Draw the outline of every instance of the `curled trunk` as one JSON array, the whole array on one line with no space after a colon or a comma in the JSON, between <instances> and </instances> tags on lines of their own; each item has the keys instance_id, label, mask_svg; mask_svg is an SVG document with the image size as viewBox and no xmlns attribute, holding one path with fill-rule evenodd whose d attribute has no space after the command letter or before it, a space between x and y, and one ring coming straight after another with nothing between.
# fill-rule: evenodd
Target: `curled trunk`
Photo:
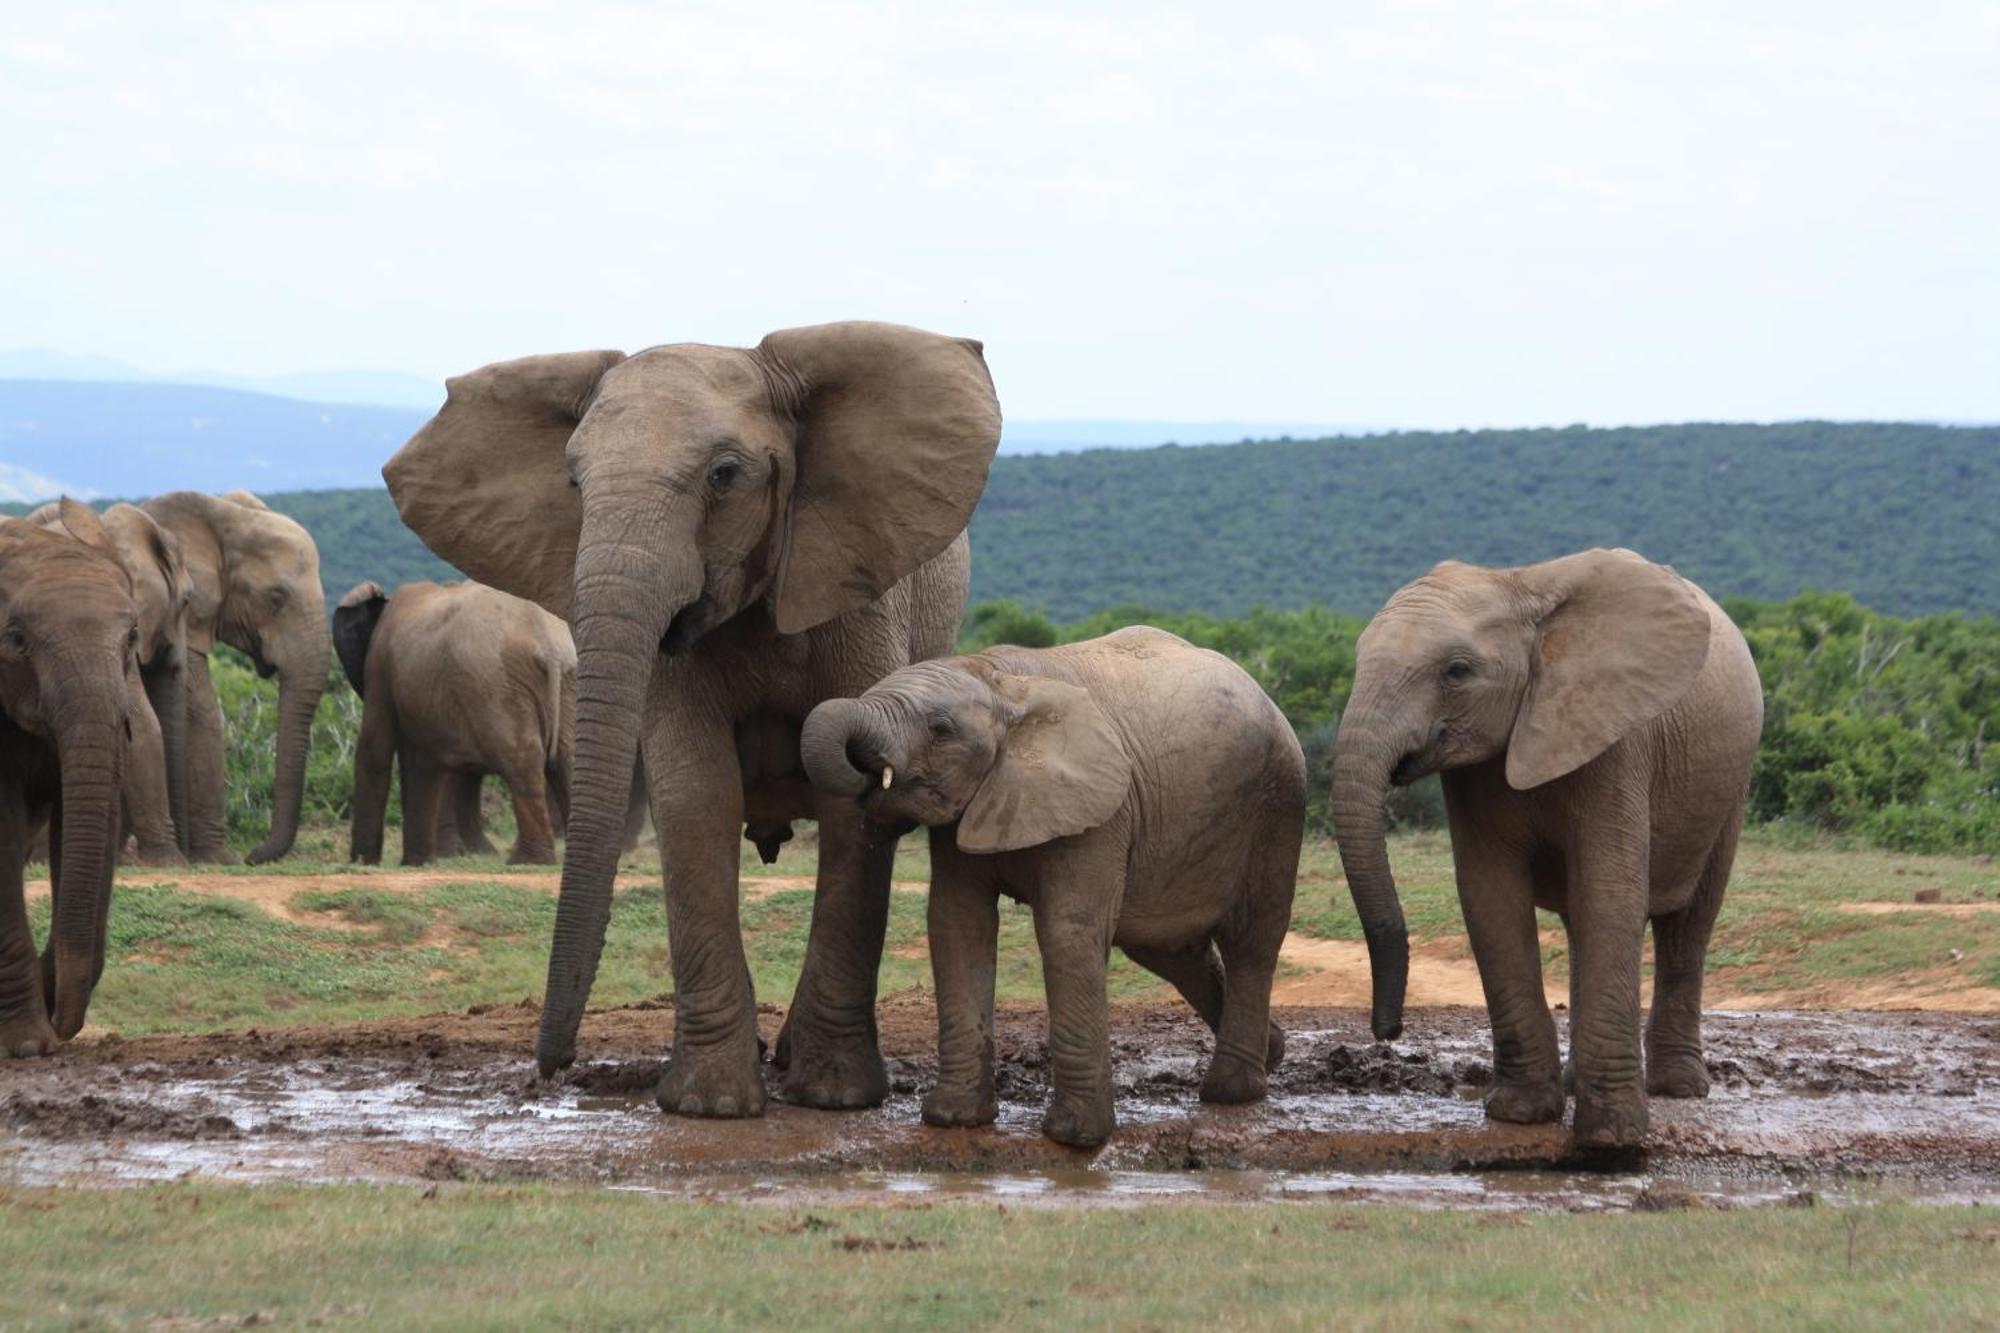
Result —
<instances>
[{"instance_id":1,"label":"curled trunk","mask_svg":"<svg viewBox=\"0 0 2000 1333\"><path fill-rule=\"evenodd\" d=\"M577 561L572 626L577 651L575 743L558 909L537 1046L538 1067L545 1078L574 1059L576 1036L601 955L631 793L646 690L672 615L696 599L702 586L700 566L684 567L659 554L661 521L657 516L616 514L586 519Z\"/></svg>"},{"instance_id":2,"label":"curled trunk","mask_svg":"<svg viewBox=\"0 0 2000 1333\"><path fill-rule=\"evenodd\" d=\"M246 859L251 864L262 864L282 858L293 846L300 822L306 769L315 712L326 685L331 650L323 625L315 638L300 650L289 655L280 668L273 816L269 835Z\"/></svg>"},{"instance_id":3,"label":"curled trunk","mask_svg":"<svg viewBox=\"0 0 2000 1333\"><path fill-rule=\"evenodd\" d=\"M1388 860L1383 819L1383 803L1396 759L1395 748L1365 726L1343 723L1337 746L1331 797L1336 836L1346 879L1369 949L1372 987L1371 1030L1378 1040L1390 1040L1400 1034L1408 974L1409 953L1407 931Z\"/></svg>"},{"instance_id":4,"label":"curled trunk","mask_svg":"<svg viewBox=\"0 0 2000 1333\"><path fill-rule=\"evenodd\" d=\"M809 717L801 735L800 748L804 768L811 782L822 791L845 797L858 797L879 783L884 765L897 766L902 753L880 715L858 699L836 699L822 703Z\"/></svg>"},{"instance_id":5,"label":"curled trunk","mask_svg":"<svg viewBox=\"0 0 2000 1333\"><path fill-rule=\"evenodd\" d=\"M66 1041L82 1028L89 999L103 966L109 902L119 833L119 808L126 747L123 674L110 672L104 680L95 675L73 675L61 688L53 730L60 772L61 831L50 948L54 966L52 982L52 1022L57 1035Z\"/></svg>"}]
</instances>

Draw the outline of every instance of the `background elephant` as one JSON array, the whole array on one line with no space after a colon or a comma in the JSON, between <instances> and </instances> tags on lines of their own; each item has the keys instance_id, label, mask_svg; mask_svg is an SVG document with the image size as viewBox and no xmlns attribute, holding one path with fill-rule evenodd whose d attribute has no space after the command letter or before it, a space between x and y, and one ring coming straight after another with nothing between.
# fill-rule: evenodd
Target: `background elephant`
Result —
<instances>
[{"instance_id":1,"label":"background elephant","mask_svg":"<svg viewBox=\"0 0 2000 1333\"><path fill-rule=\"evenodd\" d=\"M208 653L218 640L247 654L262 677L277 676L279 689L272 827L247 858L253 865L279 859L290 850L298 829L312 723L330 669L330 645L316 545L302 526L254 501L175 491L145 502L142 508L179 541L190 584L187 667L188 749L188 853L196 861L230 861L226 843L224 743L219 703L208 667Z\"/></svg>"},{"instance_id":2,"label":"background elephant","mask_svg":"<svg viewBox=\"0 0 2000 1333\"><path fill-rule=\"evenodd\" d=\"M1386 788L1441 771L1459 893L1494 1032L1496 1073L1485 1104L1489 1117L1518 1123L1560 1120L1566 1100L1556 1033L1543 993L1535 907L1560 912L1570 939L1572 1053L1578 1142L1593 1146L1636 1146L1647 1129L1646 1095L1704 1096L1708 1086L1700 1039L1700 996L1708 939L1730 872L1763 715L1759 678L1741 633L1711 600L1672 570L1625 550L1594 550L1537 565L1499 571L1446 562L1395 594L1358 641L1355 683L1338 735L1332 799L1341 857L1371 952L1375 1036L1386 1040L1399 1032L1409 951L1386 855L1380 808ZM1641 952L1648 919L1656 945L1655 990L1642 1067L1639 1024Z\"/></svg>"},{"instance_id":3,"label":"background elephant","mask_svg":"<svg viewBox=\"0 0 2000 1333\"><path fill-rule=\"evenodd\" d=\"M1114 1126L1105 965L1111 944L1176 986L1216 1035L1216 1050L1200 1091L1206 1101L1233 1103L1261 1098L1284 1041L1269 1019L1271 984L1290 914L1300 855L1306 794L1305 761L1292 727L1251 677L1229 659L1151 627L1132 627L1102 638L1051 649L1002 648L905 667L855 699L833 699L813 710L802 735L802 757L816 787L860 803L873 821L929 825L932 859L928 930L939 1012L939 1078L923 1105L924 1120L935 1125L989 1125L997 1116L992 1043L999 896L1015 897L1032 908L1047 990L1054 1095L1043 1128L1056 1141L1083 1148L1102 1144Z\"/></svg>"},{"instance_id":4,"label":"background elephant","mask_svg":"<svg viewBox=\"0 0 2000 1333\"><path fill-rule=\"evenodd\" d=\"M131 705L128 681L140 632L127 576L109 553L17 519L0 521L0 1056L44 1055L82 1028L90 995L102 971ZM23 866L35 832L53 821L51 870L54 898L48 946L37 958L24 899Z\"/></svg>"},{"instance_id":5,"label":"background elephant","mask_svg":"<svg viewBox=\"0 0 2000 1333\"><path fill-rule=\"evenodd\" d=\"M136 841L137 860L150 866L185 863L187 820L186 680L187 614L191 591L177 540L144 511L130 504L113 504L100 515L80 503L67 499L38 508L27 521L75 537L110 553L130 578L140 633L132 692L132 738L124 786L125 826Z\"/></svg>"},{"instance_id":6,"label":"background elephant","mask_svg":"<svg viewBox=\"0 0 2000 1333\"><path fill-rule=\"evenodd\" d=\"M545 1075L570 1062L609 914L637 743L642 748L664 868L677 1003L674 1056L659 1089L663 1107L688 1114L742 1116L763 1110L755 1005L738 927L738 864L746 798L737 730L788 736L786 762L757 764L797 774L796 728L826 698L857 694L900 665L950 650L964 608L970 565L963 534L997 445L1001 417L978 343L885 324L843 323L773 333L752 350L680 343L637 353L587 352L500 363L450 381L445 406L383 470L404 521L438 554L479 580L532 599L570 621L579 655L575 786L537 1061ZM787 1097L823 1107L877 1104L887 1093L873 1010L895 838L870 835L853 803L817 799L787 813L820 820L818 888L804 970L778 1049Z\"/></svg>"},{"instance_id":7,"label":"background elephant","mask_svg":"<svg viewBox=\"0 0 2000 1333\"><path fill-rule=\"evenodd\" d=\"M372 580L345 593L333 615L333 643L347 677L365 704L356 750L352 824L352 858L372 865L381 860L384 814L392 765L402 772L404 865L422 865L434 858L441 811L450 801L460 843L468 830L483 841L476 812L481 778L498 773L512 794L518 831L510 862L551 865L556 860L552 809L566 806L571 767L576 656L566 625L532 603L474 583L408 583L391 598Z\"/></svg>"}]
</instances>

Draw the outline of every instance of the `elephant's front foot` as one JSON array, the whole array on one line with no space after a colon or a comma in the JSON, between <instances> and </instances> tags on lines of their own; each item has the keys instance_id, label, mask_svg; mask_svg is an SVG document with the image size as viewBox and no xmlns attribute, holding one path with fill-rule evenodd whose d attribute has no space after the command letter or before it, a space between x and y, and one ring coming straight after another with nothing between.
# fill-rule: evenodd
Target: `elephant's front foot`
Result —
<instances>
[{"instance_id":1,"label":"elephant's front foot","mask_svg":"<svg viewBox=\"0 0 2000 1333\"><path fill-rule=\"evenodd\" d=\"M233 866L242 864L242 858L225 845L215 844L191 847L187 857L189 864L196 865L210 865Z\"/></svg>"},{"instance_id":2,"label":"elephant's front foot","mask_svg":"<svg viewBox=\"0 0 2000 1333\"><path fill-rule=\"evenodd\" d=\"M823 1037L808 1027L788 1021L780 1035L778 1057L784 1070L779 1093L786 1102L823 1109L859 1109L878 1106L889 1096L888 1076L873 1032L842 1038Z\"/></svg>"},{"instance_id":3,"label":"elephant's front foot","mask_svg":"<svg viewBox=\"0 0 2000 1333\"><path fill-rule=\"evenodd\" d=\"M145 867L186 867L190 862L175 843L158 844L135 843L130 854L130 863Z\"/></svg>"},{"instance_id":4,"label":"elephant's front foot","mask_svg":"<svg viewBox=\"0 0 2000 1333\"><path fill-rule=\"evenodd\" d=\"M1102 1146L1108 1139L1115 1123L1112 1099L1108 1089L1101 1094L1071 1095L1058 1091L1043 1119L1043 1131L1051 1139L1068 1147L1088 1150Z\"/></svg>"},{"instance_id":5,"label":"elephant's front foot","mask_svg":"<svg viewBox=\"0 0 2000 1333\"><path fill-rule=\"evenodd\" d=\"M1678 1051L1673 1053L1652 1054L1648 1057L1646 1090L1649 1095L1683 1099L1706 1098L1710 1089L1710 1078L1704 1061L1698 1053Z\"/></svg>"},{"instance_id":6,"label":"elephant's front foot","mask_svg":"<svg viewBox=\"0 0 2000 1333\"><path fill-rule=\"evenodd\" d=\"M1573 1129L1577 1146L1597 1150L1633 1149L1643 1145L1648 1129L1648 1115L1645 1093L1636 1086L1631 1089L1605 1093L1581 1087L1577 1095Z\"/></svg>"},{"instance_id":7,"label":"elephant's front foot","mask_svg":"<svg viewBox=\"0 0 2000 1333\"><path fill-rule=\"evenodd\" d=\"M1219 1053L1213 1059L1201 1086L1199 1096L1203 1102L1222 1104L1242 1104L1263 1099L1267 1093L1267 1071L1247 1060Z\"/></svg>"},{"instance_id":8,"label":"elephant's front foot","mask_svg":"<svg viewBox=\"0 0 2000 1333\"><path fill-rule=\"evenodd\" d=\"M553 847L517 845L510 853L508 860L509 865L554 865L559 862Z\"/></svg>"},{"instance_id":9,"label":"elephant's front foot","mask_svg":"<svg viewBox=\"0 0 2000 1333\"><path fill-rule=\"evenodd\" d=\"M672 1114L709 1118L743 1118L763 1115L767 1099L756 1059L745 1059L733 1051L702 1054L677 1049L662 1078L655 1098L662 1110Z\"/></svg>"},{"instance_id":10,"label":"elephant's front foot","mask_svg":"<svg viewBox=\"0 0 2000 1333\"><path fill-rule=\"evenodd\" d=\"M38 999L21 1009L0 1015L0 1058L32 1058L52 1053L61 1043Z\"/></svg>"},{"instance_id":11,"label":"elephant's front foot","mask_svg":"<svg viewBox=\"0 0 2000 1333\"><path fill-rule=\"evenodd\" d=\"M1485 1096L1485 1112L1488 1119L1509 1123L1536 1124L1561 1122L1565 1106L1563 1082L1559 1077L1525 1082L1515 1081L1496 1081Z\"/></svg>"},{"instance_id":12,"label":"elephant's front foot","mask_svg":"<svg viewBox=\"0 0 2000 1333\"><path fill-rule=\"evenodd\" d=\"M955 1128L991 1125L997 1118L997 1100L991 1078L978 1083L961 1085L939 1084L924 1097L921 1112L924 1123L938 1127Z\"/></svg>"}]
</instances>

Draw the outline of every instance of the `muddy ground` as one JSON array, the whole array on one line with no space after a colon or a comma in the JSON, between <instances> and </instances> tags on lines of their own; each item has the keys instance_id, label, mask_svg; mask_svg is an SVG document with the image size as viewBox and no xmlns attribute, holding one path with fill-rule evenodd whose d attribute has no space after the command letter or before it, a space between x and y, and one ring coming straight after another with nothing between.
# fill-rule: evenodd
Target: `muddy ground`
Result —
<instances>
[{"instance_id":1,"label":"muddy ground","mask_svg":"<svg viewBox=\"0 0 2000 1333\"><path fill-rule=\"evenodd\" d=\"M1477 1098L1490 1075L1485 1014L1465 1007L1413 1010L1405 1038L1388 1047L1370 1042L1363 1011L1321 1007L1279 1009L1291 1045L1268 1102L1248 1108L1205 1108L1195 1097L1210 1038L1186 1010L1168 1004L1120 1008L1113 1019L1120 1129L1094 1156L1062 1150L1037 1132L1049 1085L1039 1009L1003 1010L999 1026L1001 1121L989 1130L935 1130L920 1124L917 1101L934 1073L934 1016L927 995L909 993L884 1004L883 1036L895 1094L880 1110L839 1114L776 1105L762 1120L712 1123L662 1115L650 1098L673 1022L670 1001L591 1015L576 1068L548 1085L533 1079L534 1006L480 1007L464 1015L269 1032L83 1040L49 1059L11 1065L0 1080L0 1181L109 1183L190 1175L237 1180L569 1180L667 1192L754 1198L968 1194L1087 1203L1164 1194L1393 1197L1453 1206L1555 1208L1723 1205L1876 1194L2000 1203L2000 1017L1935 1014L1804 1013L1714 1014L1707 1020L1714 1093L1703 1102L1654 1101L1651 1153L1617 1160L1578 1158L1563 1128L1490 1125ZM774 1039L782 1014L768 1005L759 1022Z\"/></svg>"}]
</instances>

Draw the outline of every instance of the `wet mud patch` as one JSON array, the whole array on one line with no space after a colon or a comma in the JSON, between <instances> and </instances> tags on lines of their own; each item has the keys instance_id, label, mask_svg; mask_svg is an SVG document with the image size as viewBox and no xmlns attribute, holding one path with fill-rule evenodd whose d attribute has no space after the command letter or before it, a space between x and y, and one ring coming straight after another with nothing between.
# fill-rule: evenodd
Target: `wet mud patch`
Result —
<instances>
[{"instance_id":1,"label":"wet mud patch","mask_svg":"<svg viewBox=\"0 0 2000 1333\"><path fill-rule=\"evenodd\" d=\"M51 1058L0 1067L0 1181L114 1183L189 1175L241 1180L570 1180L641 1190L779 1200L974 1196L1047 1203L1119 1203L1160 1196L1405 1199L1458 1208L1624 1208L1692 1192L1704 1207L1883 1191L1915 1197L2000 1202L2000 1019L1934 1014L1713 1014L1707 1022L1713 1093L1699 1102L1653 1101L1651 1153L1622 1161L1579 1158L1564 1127L1490 1124L1479 1100L1492 1075L1485 1014L1473 1009L1413 1009L1405 1040L1373 1043L1359 1009L1280 1008L1288 1054L1261 1105L1206 1107L1196 1095L1213 1041L1185 1009L1168 1005L1120 1007L1113 1026L1119 1130L1096 1155L1061 1149L1038 1132L1051 1081L1040 1010L1003 1009L997 1023L999 1122L985 1129L939 1130L921 1125L917 1103L936 1072L929 997L910 993L885 1003L881 1021L893 1095L881 1109L833 1114L776 1103L778 1072L766 1066L772 1109L755 1121L703 1121L664 1116L652 1102L674 1016L665 1002L589 1015L579 1046L586 1060L549 1083L535 1079L531 1057L537 1014L529 1002L437 1017L294 1030L80 1042ZM767 1007L759 1021L772 1043L783 1015Z\"/></svg>"}]
</instances>

